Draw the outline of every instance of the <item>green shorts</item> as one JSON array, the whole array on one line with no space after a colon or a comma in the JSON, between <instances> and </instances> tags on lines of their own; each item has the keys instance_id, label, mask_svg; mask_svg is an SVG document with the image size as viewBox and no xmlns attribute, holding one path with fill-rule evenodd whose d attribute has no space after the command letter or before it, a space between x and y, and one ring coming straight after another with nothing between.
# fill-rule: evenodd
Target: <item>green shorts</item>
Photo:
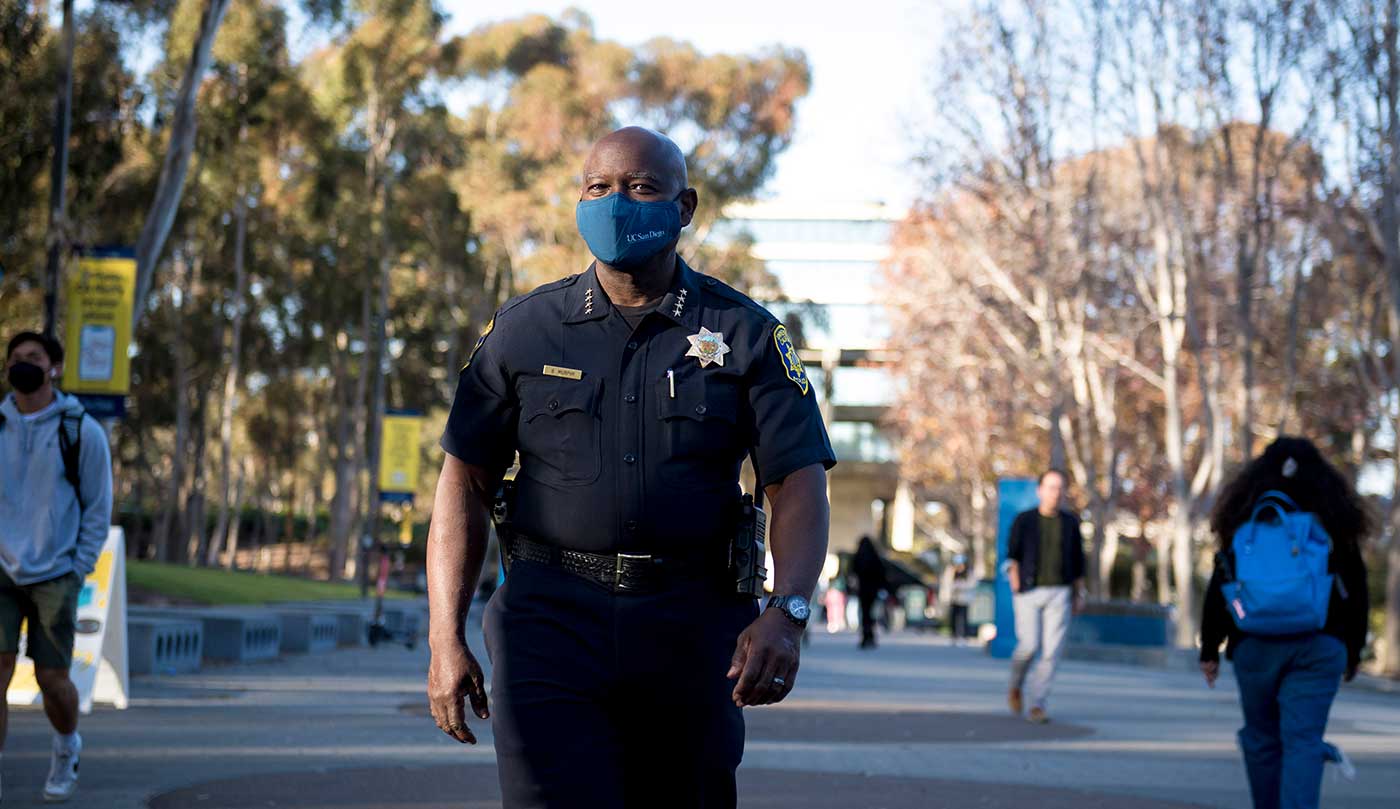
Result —
<instances>
[{"instance_id":1,"label":"green shorts","mask_svg":"<svg viewBox=\"0 0 1400 809\"><path fill-rule=\"evenodd\" d=\"M75 572L50 580L27 585L17 585L4 571L0 571L0 654L14 654L18 652L22 619L28 621L27 654L37 668L69 669L72 661L78 601L84 578Z\"/></svg>"}]
</instances>

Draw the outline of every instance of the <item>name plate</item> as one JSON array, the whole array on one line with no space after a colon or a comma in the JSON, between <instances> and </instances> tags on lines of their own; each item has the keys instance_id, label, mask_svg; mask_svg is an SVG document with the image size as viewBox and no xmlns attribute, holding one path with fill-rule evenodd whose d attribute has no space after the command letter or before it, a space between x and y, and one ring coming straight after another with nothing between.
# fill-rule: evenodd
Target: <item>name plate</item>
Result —
<instances>
[{"instance_id":1,"label":"name plate","mask_svg":"<svg viewBox=\"0 0 1400 809\"><path fill-rule=\"evenodd\" d=\"M574 380L580 380L583 375L583 371L579 370L550 365L545 365L543 369L543 375Z\"/></svg>"}]
</instances>

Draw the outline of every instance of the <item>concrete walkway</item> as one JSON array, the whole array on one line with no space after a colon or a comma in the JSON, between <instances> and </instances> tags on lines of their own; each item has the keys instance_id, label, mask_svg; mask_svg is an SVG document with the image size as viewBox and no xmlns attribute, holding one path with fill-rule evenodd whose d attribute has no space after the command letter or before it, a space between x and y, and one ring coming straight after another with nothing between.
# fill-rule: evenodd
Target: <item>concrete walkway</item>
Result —
<instances>
[{"instance_id":1,"label":"concrete walkway","mask_svg":"<svg viewBox=\"0 0 1400 809\"><path fill-rule=\"evenodd\" d=\"M782 707L748 710L749 739L741 781L742 807L846 807L902 809L933 807L1160 809L1184 806L1247 807L1244 773L1232 740L1240 719L1229 672L1213 692L1191 674L1072 662L1063 667L1051 708L1057 721L1042 729L1008 718L1003 710L1005 665L976 650L914 635L886 638L877 651L857 651L854 636L818 636L806 652L796 693ZM499 807L489 730L477 722L480 747L462 747L444 737L427 719L423 694L426 649L356 649L245 666L211 669L194 676L137 679L130 711L99 710L82 722L85 746L78 806L126 809L294 807L364 809ZM1353 755L1361 774L1356 784L1327 779L1323 806L1393 809L1400 791L1400 696L1346 688L1335 708L1329 737ZM50 737L41 712L15 709L3 762L5 806L38 805Z\"/></svg>"}]
</instances>

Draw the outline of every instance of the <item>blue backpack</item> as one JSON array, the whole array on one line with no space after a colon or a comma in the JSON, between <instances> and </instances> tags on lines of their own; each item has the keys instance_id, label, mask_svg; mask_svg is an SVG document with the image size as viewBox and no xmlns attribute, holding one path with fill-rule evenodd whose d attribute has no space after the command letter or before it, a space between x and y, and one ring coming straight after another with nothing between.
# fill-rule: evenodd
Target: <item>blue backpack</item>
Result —
<instances>
[{"instance_id":1,"label":"blue backpack","mask_svg":"<svg viewBox=\"0 0 1400 809\"><path fill-rule=\"evenodd\" d=\"M1326 625L1333 582L1329 569L1332 539L1314 514L1301 511L1289 497L1279 491L1268 491L1256 503L1250 519L1235 531L1231 551L1222 555L1226 581L1222 588L1228 609L1237 627L1243 632L1261 635L1288 635L1319 631ZM1276 519L1265 520L1270 511Z\"/></svg>"}]
</instances>

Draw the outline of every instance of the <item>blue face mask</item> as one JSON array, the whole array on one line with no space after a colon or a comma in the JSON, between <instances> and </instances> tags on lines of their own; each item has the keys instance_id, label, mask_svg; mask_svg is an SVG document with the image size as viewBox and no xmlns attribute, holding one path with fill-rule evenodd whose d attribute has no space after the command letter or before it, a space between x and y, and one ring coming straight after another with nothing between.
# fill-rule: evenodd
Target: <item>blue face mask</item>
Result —
<instances>
[{"instance_id":1,"label":"blue face mask","mask_svg":"<svg viewBox=\"0 0 1400 809\"><path fill-rule=\"evenodd\" d=\"M639 202L620 192L602 198L580 201L576 208L577 227L593 255L601 262L613 267L625 268L643 263L676 240L682 228L680 210L675 200L663 202Z\"/></svg>"}]
</instances>

